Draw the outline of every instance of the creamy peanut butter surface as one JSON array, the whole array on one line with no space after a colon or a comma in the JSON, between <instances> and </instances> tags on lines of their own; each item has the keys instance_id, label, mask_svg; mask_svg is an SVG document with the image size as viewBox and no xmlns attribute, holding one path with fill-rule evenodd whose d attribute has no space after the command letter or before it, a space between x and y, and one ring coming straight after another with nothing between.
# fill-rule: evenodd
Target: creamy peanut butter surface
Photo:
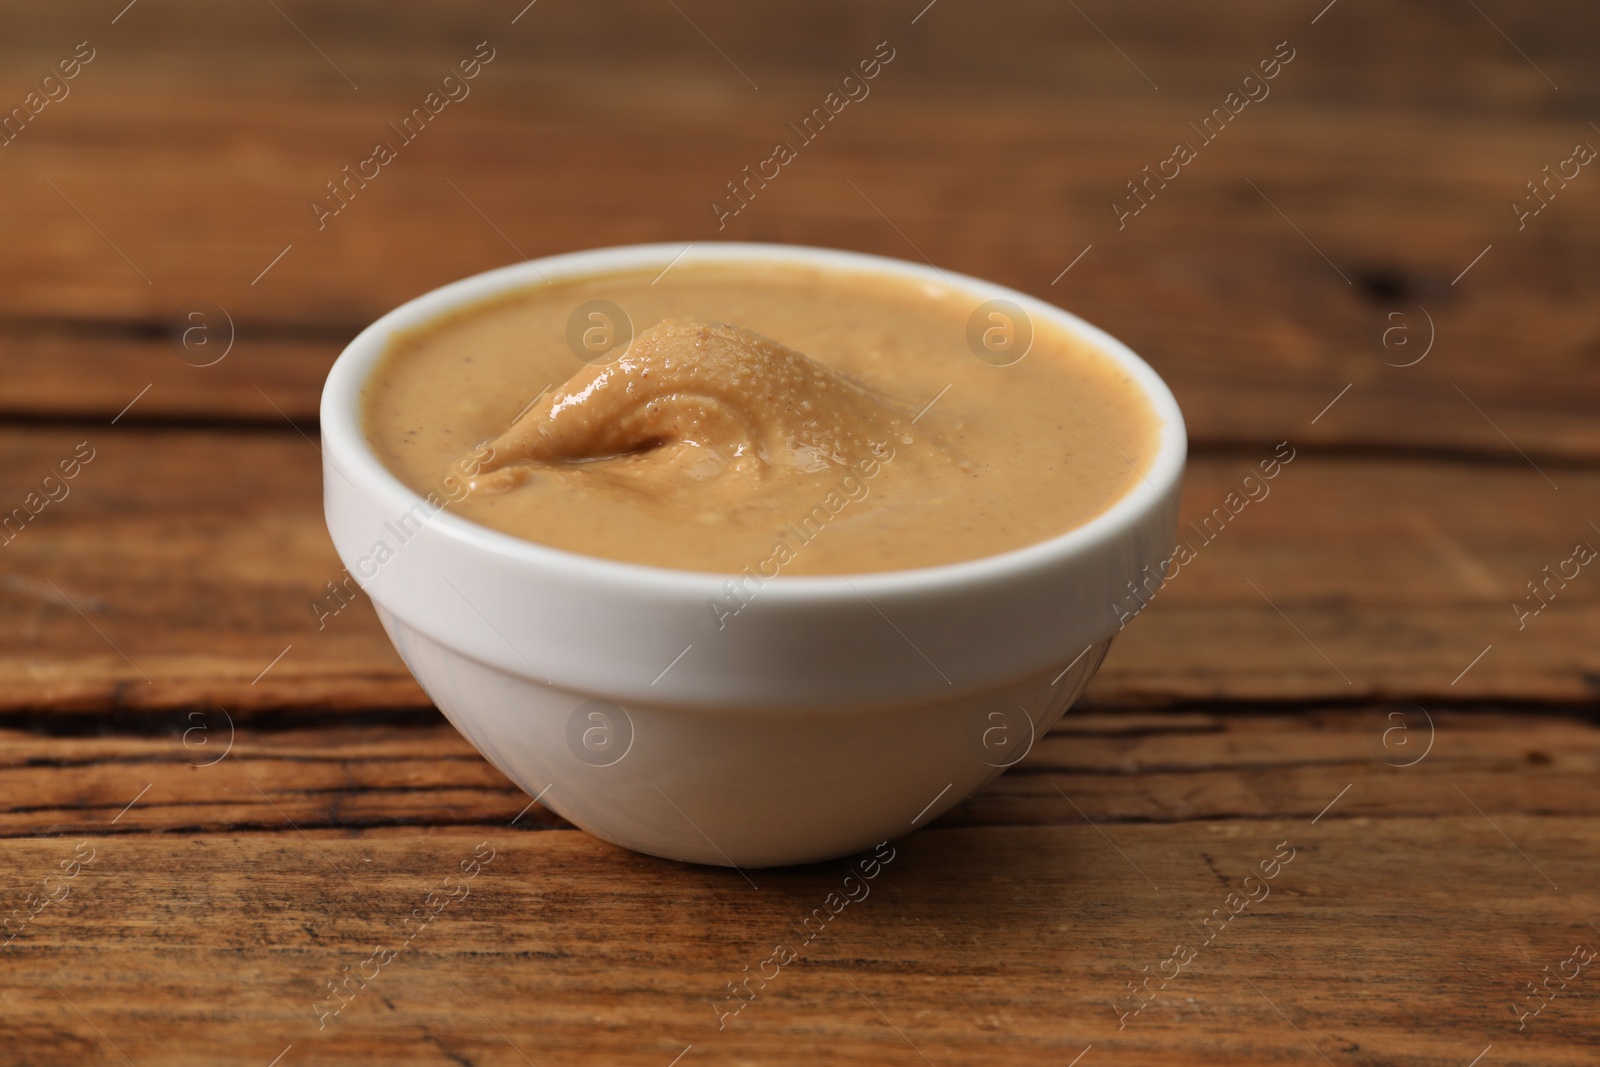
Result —
<instances>
[{"instance_id":1,"label":"creamy peanut butter surface","mask_svg":"<svg viewBox=\"0 0 1600 1067\"><path fill-rule=\"evenodd\" d=\"M1136 385L1107 356L1040 321L1027 322L958 288L869 274L796 267L681 263L664 274L618 274L533 288L452 314L396 340L370 379L364 396L367 434L376 454L406 485L478 523L546 545L594 556L680 569L772 577L893 570L949 563L1003 552L1053 537L1101 513L1140 477L1156 451L1160 422Z\"/></svg>"}]
</instances>

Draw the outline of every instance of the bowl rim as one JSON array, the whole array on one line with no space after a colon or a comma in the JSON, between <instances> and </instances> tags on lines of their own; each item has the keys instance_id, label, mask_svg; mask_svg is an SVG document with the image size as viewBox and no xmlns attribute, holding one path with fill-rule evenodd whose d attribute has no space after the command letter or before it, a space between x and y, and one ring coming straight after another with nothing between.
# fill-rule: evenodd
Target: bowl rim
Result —
<instances>
[{"instance_id":1,"label":"bowl rim","mask_svg":"<svg viewBox=\"0 0 1600 1067\"><path fill-rule=\"evenodd\" d=\"M934 283L970 294L980 302L1009 299L1032 317L1045 319L1112 359L1137 385L1161 422L1156 453L1139 479L1103 511L1086 522L1047 539L1001 553L926 567L841 574L756 576L767 604L806 603L958 590L1025 579L1134 532L1169 500L1180 485L1187 454L1186 427L1175 397L1160 376L1124 343L1066 310L1018 290L926 264L853 251L775 243L698 241L624 245L568 252L510 264L454 281L406 301L369 324L341 350L325 381L319 410L325 462L354 487L361 485L378 498L386 514L401 516L426 501L385 466L370 446L363 427L362 398L367 381L395 335L504 294L564 281L669 266L699 251L689 262L763 262L871 273ZM715 598L726 594L725 584L744 573L683 570L592 556L505 534L440 507L427 521L427 528L470 549L541 569L554 569L599 588L624 588L635 594L649 590L665 597Z\"/></svg>"}]
</instances>

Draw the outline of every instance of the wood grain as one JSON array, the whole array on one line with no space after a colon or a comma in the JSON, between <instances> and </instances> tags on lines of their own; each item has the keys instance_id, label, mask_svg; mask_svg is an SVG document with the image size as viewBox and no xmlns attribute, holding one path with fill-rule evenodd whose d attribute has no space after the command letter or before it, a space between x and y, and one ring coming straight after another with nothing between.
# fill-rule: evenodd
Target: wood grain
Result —
<instances>
[{"instance_id":1,"label":"wood grain","mask_svg":"<svg viewBox=\"0 0 1600 1067\"><path fill-rule=\"evenodd\" d=\"M1473 809L1558 819L1600 814L1600 727L1591 713L1553 712L1530 707L1461 711L1397 703L1358 707L1316 706L1250 714L1195 710L1112 712L1076 707L1010 772L936 823L964 827L1141 824L1258 818L1264 805L1276 816L1313 818L1338 795L1337 818L1452 817ZM479 756L436 712L389 712L374 722L308 725L306 714L275 726L242 724L213 709L129 714L103 735L51 734L46 720L17 715L0 734L0 837L105 833L112 819L117 833L301 833L325 836L505 825L518 816L518 830L571 827L526 796Z\"/></svg>"},{"instance_id":2,"label":"wood grain","mask_svg":"<svg viewBox=\"0 0 1600 1067\"><path fill-rule=\"evenodd\" d=\"M313 420L322 375L344 339L387 308L444 282L527 256L633 241L777 240L830 245L931 261L1053 299L1127 340L1174 383L1198 443L1279 440L1295 432L1314 442L1596 459L1600 326L1575 281L1600 267L1593 244L1575 238L1600 222L1600 201L1574 185L1519 231L1509 203L1588 130L1584 100L1537 94L1538 74L1491 63L1497 39L1484 20L1413 9L1403 32L1370 12L1340 11L1307 35L1270 4L1229 3L1212 19L1181 19L1224 63L1173 46L1172 14L1116 17L1120 31L1154 51L1163 91L1151 91L1076 14L1010 3L989 17L1037 66L973 56L973 16L944 10L910 28L893 7L812 16L852 30L797 54L774 47L769 24L713 8L725 49L760 56L762 91L752 91L671 8L639 4L618 18L638 32L667 33L675 46L594 48L600 66L580 75L563 51L604 33L591 17L532 10L511 37L484 28L508 22L497 4L447 14L416 8L418 38L369 37L383 17L359 5L337 19L302 9L293 17L350 66L357 93L277 16L130 13L67 98L9 146L0 220L19 254L0 266L0 367L18 383L0 402L8 416L109 418L153 382L130 419L271 418L255 384L294 419ZM901 42L873 91L721 231L706 204L883 37ZM320 231L306 205L484 34L502 46L472 90ZM1271 93L1120 231L1109 203L1233 86L1228 62L1244 70L1286 36L1299 44ZM205 373L181 365L158 343L196 299L216 301L236 323L236 352ZM1396 38L1458 47L1475 60L1420 80ZM1345 76L1341 49L1369 51L1362 78ZM1020 37L1052 32L1069 51L1062 59ZM1329 417L1305 426L1347 384L1352 391ZM50 35L40 24L30 55L48 55ZM1487 68L1502 92L1493 104L1483 94ZM1346 97L1356 79L1389 87ZM1454 279L1490 244L1494 250L1455 286ZM1593 14L1567 10L1561 21L1587 26ZM1576 58L1569 43L1542 35L1546 46ZM267 51L242 55L241 36Z\"/></svg>"},{"instance_id":3,"label":"wood grain","mask_svg":"<svg viewBox=\"0 0 1600 1067\"><path fill-rule=\"evenodd\" d=\"M302 1063L375 1058L413 1062L666 1064L681 1052L705 1062L800 1062L1065 1063L1083 1051L1163 1064L1354 1062L1461 1065L1492 1042L1499 1063L1546 1067L1594 1061L1598 993L1579 979L1519 1033L1513 1011L1522 983L1597 937L1585 921L1600 903L1573 857L1598 831L1594 818L1496 820L1562 887L1554 890L1475 813L1431 819L1283 820L1115 827L1115 848L1090 826L927 830L899 843L862 898L805 945L796 926L842 884L847 863L760 874L754 889L735 872L679 866L626 853L574 832L519 834L504 828L414 839L320 840L313 849L294 836L90 838L95 859L11 945L3 983L9 1057L173 1064L268 1062L287 1048ZM1195 927L1284 843L1294 851L1261 900L1204 945ZM1115 1005L1177 945L1198 949L1194 962L1121 1030ZM482 847L494 852L465 890L407 943L400 924ZM72 854L68 838L0 845L23 891ZM396 953L319 1031L317 1004L333 1000L325 986L371 959L377 945ZM798 956L732 1018L727 984L756 971L781 942ZM155 986L162 990L159 1017L143 1008Z\"/></svg>"},{"instance_id":4,"label":"wood grain","mask_svg":"<svg viewBox=\"0 0 1600 1067\"><path fill-rule=\"evenodd\" d=\"M1600 340L1597 176L1587 167L1520 228L1511 204L1579 141L1600 146L1594 5L1129 0L730 4L722 0L337 4L94 1L13 11L0 38L0 117L83 39L97 56L0 155L0 519L82 442L95 453L61 498L0 539L0 906L14 936L0 950L0 1064L617 1063L1322 1065L1587 1065L1600 1061L1600 975L1588 968L1537 1013L1528 989L1584 944L1599 948L1600 582L1586 567L1520 622L1513 606L1581 541L1600 546ZM1195 554L1119 638L1083 702L991 787L901 842L871 888L719 1029L730 991L842 883L847 863L740 875L656 861L592 840L511 786L432 710L361 601L319 626L311 602L342 574L322 522L315 419L322 378L342 345L376 315L434 286L508 262L603 244L721 239L814 243L933 262L1055 301L1130 343L1179 395L1194 444L1180 534ZM720 230L708 202L883 40L897 50L870 90ZM308 203L483 40L497 51L471 88L320 230ZM1296 57L1227 130L1120 228L1111 205L1283 40ZM1131 995L1285 841L1296 853L1269 887L1135 1017ZM487 840L495 859L331 1020L326 983L406 937L405 921ZM1227 495L1281 441L1298 450L1267 496L1227 515ZM78 846L94 853L75 879L46 882ZM30 893L71 891L18 928Z\"/></svg>"},{"instance_id":5,"label":"wood grain","mask_svg":"<svg viewBox=\"0 0 1600 1067\"><path fill-rule=\"evenodd\" d=\"M0 417L15 423L60 423L102 426L116 419L118 425L182 424L275 426L288 430L287 421L316 426L321 385L341 347L360 327L230 323L227 315L191 302L174 309L166 321L116 320L14 321L0 324L0 365L8 382Z\"/></svg>"},{"instance_id":6,"label":"wood grain","mask_svg":"<svg viewBox=\"0 0 1600 1067\"><path fill-rule=\"evenodd\" d=\"M1600 482L1585 469L1553 469L1559 492L1528 464L1384 462L1297 452L1259 501L1230 516L1245 494L1244 477L1274 451L1196 459L1186 480L1181 535L1195 555L1123 632L1089 694L1095 704L1146 704L1184 700L1527 699L1592 702L1600 675L1600 656L1589 637L1600 623L1600 581L1584 569L1520 627L1513 602L1539 606L1525 585L1569 558L1578 541L1600 545L1590 506ZM62 502L49 504L0 551L0 634L0 706L68 708L225 706L235 713L269 707L426 705L364 601L324 620L312 607L343 574L322 522L317 447L295 432L107 428L0 430L0 491L18 505L83 441L96 452ZM918 621L900 620L914 640Z\"/></svg>"}]
</instances>

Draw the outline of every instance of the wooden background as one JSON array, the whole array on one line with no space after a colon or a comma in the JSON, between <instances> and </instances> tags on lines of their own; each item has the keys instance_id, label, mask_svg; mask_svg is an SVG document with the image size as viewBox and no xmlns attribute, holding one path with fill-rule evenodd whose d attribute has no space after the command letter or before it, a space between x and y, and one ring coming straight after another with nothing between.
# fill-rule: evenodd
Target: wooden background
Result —
<instances>
[{"instance_id":1,"label":"wooden background","mask_svg":"<svg viewBox=\"0 0 1600 1067\"><path fill-rule=\"evenodd\" d=\"M0 153L0 509L17 507L83 441L96 457L0 553L0 914L13 916L0 958L0 1063L881 1064L1592 1064L1600 1061L1600 966L1529 992L1600 941L1600 573L1586 567L1520 628L1513 604L1582 542L1600 547L1600 172L1585 166L1519 229L1512 202L1583 143L1600 147L1599 9L1480 0L972 3L479 2L460 4L88 0L0 10L0 108L14 108L82 40L95 57ZM824 244L934 262L1050 298L1125 339L1170 381L1190 421L1186 517L1205 515L1282 441L1297 457L1122 636L1081 705L995 786L902 842L872 889L721 1029L715 1004L841 882L845 863L740 876L632 855L578 833L512 787L449 728L405 672L364 601L318 627L311 604L341 572L321 519L315 404L339 347L383 310L441 283L522 258L614 243L721 238ZM884 40L896 57L822 135L719 232L707 203ZM308 204L484 40L496 51L478 79L320 231ZM1121 231L1109 204L1286 40L1295 59ZM321 1030L316 1005L486 840L496 859ZM1137 1016L1131 992L1285 841L1294 861Z\"/></svg>"}]
</instances>

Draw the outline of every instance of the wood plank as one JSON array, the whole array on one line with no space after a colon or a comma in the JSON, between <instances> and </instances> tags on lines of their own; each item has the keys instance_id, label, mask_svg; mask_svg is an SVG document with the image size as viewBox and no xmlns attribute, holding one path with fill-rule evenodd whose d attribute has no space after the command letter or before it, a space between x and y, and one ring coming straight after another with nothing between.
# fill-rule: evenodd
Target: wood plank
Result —
<instances>
[{"instance_id":1,"label":"wood plank","mask_svg":"<svg viewBox=\"0 0 1600 1067\"><path fill-rule=\"evenodd\" d=\"M1574 74L1588 61L1600 14L1571 0L1540 10L1497 10L1492 25L1468 9L1422 7L1389 13L1357 7L1309 24L1327 5L1307 0L1288 6L1269 0L1219 0L1202 11L1157 0L1131 0L1128 4L1084 6L1175 99L1210 98L1227 63L1253 66L1261 41L1291 36L1317 56L1362 48L1343 59L1370 69L1376 78L1351 82L1331 59L1304 74L1309 93L1330 109L1406 114L1585 113L1600 91ZM782 0L755 12L731 0L698 0L690 11L730 55L743 56L756 80L781 87L854 66L860 44L894 31L912 43L902 74L919 88L931 83L1002 94L1130 96L1155 92L1079 13L1032 0L1000 0L986 10L950 8L925 18L916 2L861 6L845 0ZM413 88L430 63L448 65L459 49L492 34L532 60L516 77L545 87L589 79L602 93L630 94L647 85L694 84L716 105L753 92L684 20L645 0L619 0L603 15L578 5L527 12L502 0L469 0L443 8L420 0L356 0L333 11L307 0L283 0L279 6L367 91L379 96ZM102 30L115 53L150 58L116 65L115 80L143 88L187 81L226 83L357 98L335 67L274 13L175 0ZM64 41L101 29L72 9L40 8L19 19L0 46L14 83L30 82L28 61L48 68ZM1539 65L1532 66L1495 34L1496 25L1518 40ZM1436 46L1425 65L1416 63L1423 44ZM1539 70L1571 86L1553 91ZM982 47L1005 32L1005 51ZM122 10L113 2L101 5L109 18ZM616 33L619 20L636 32Z\"/></svg>"},{"instance_id":2,"label":"wood plank","mask_svg":"<svg viewBox=\"0 0 1600 1067\"><path fill-rule=\"evenodd\" d=\"M1600 489L1600 475L1582 469L1553 469L1559 492L1530 466L1368 461L1300 452L1267 487L1271 494L1231 517L1225 507L1260 458L1198 458L1185 488L1182 534L1194 555L1119 638L1090 693L1103 706L1206 700L1516 699L1591 702L1600 684L1600 653L1589 638L1600 623L1600 583L1584 569L1520 627L1513 602L1539 606L1525 585L1570 558L1576 543L1600 544L1588 506ZM169 708L218 703L236 714L272 707L425 706L365 602L320 623L313 605L343 573L323 527L317 451L295 433L112 428L90 432L66 428L0 429L0 498L17 507L81 441L96 451L59 504L51 503L0 551L0 708Z\"/></svg>"},{"instance_id":3,"label":"wood plank","mask_svg":"<svg viewBox=\"0 0 1600 1067\"><path fill-rule=\"evenodd\" d=\"M1328 819L1455 818L1477 805L1488 811L1554 818L1600 815L1600 724L1590 718L1526 707L1466 712L1392 704L1358 708L1314 707L1268 713L1169 711L1132 714L1077 707L1010 772L938 821L944 827L1107 825L1257 818L1263 804L1279 817L1314 818L1337 797ZM332 835L517 823L519 829L571 828L562 818L536 804L487 763L438 715L394 716L396 724L253 726L215 710L140 714L93 735L52 733L60 718L17 716L0 733L0 838L101 833L113 818L119 833L266 833Z\"/></svg>"},{"instance_id":4,"label":"wood plank","mask_svg":"<svg viewBox=\"0 0 1600 1067\"><path fill-rule=\"evenodd\" d=\"M307 419L338 338L423 289L517 258L616 242L732 238L820 243L933 261L1053 298L1128 340L1174 382L1199 443L1283 439L1492 452L1590 459L1600 455L1597 325L1573 284L1595 269L1599 202L1576 185L1520 232L1508 205L1528 180L1585 136L1586 98L1557 95L1473 13L1409 12L1403 25L1359 11L1328 15L1308 38L1273 6L1238 2L1229 18L1100 16L1164 83L1157 95L1075 13L1008 4L1003 22L1039 36L1008 45L1004 74L971 48L994 24L941 10L908 29L896 11L834 13L855 31L816 39L822 15L782 14L809 47L776 49L770 23L718 4L698 12L766 83L755 93L671 10L640 6L633 16L681 47L588 49L589 68L562 57L604 35L611 16L532 11L463 100L321 232L306 202L432 85L431 78L505 14L489 4L445 14L416 9L417 29L368 38L382 16L294 14L366 87L358 94L271 11L235 16L188 9L183 36L166 32L174 15L130 14L70 98L11 145L0 219L19 253L0 269L0 368L11 381L0 416L110 418L147 384L156 383L129 418L271 418L257 382L295 419ZM1272 93L1119 233L1108 203L1233 85L1220 55L1244 69L1283 35L1301 43ZM878 39L905 42L872 93L720 232L706 204ZM238 352L205 373L178 365L136 335L169 330L177 307L214 299L240 324ZM1584 53L1569 38L1506 16L1560 81ZM1430 73L1425 93L1397 39L1457 48L1470 59ZM104 348L75 335L36 337L37 315L81 322L103 343L109 323L131 334ZM70 24L63 16L29 27L28 55L44 55ZM1326 419L1303 425L1348 384L1354 389ZM1430 334L1438 348L1416 367L1392 367L1418 353ZM1456 287L1450 282L1490 243L1495 249ZM1087 244L1094 250L1056 285L1051 282ZM1592 12L1570 10L1566 25L1593 25ZM256 276L288 245L294 249L257 285ZM1338 57L1368 55L1355 76ZM316 336L286 345L283 330Z\"/></svg>"},{"instance_id":5,"label":"wood plank","mask_svg":"<svg viewBox=\"0 0 1600 1067\"><path fill-rule=\"evenodd\" d=\"M109 706L197 706L211 700L233 709L288 704L335 707L426 703L365 605L359 624L319 628L312 604L342 572L321 519L319 456L314 442L292 433L123 430L119 427L86 432L58 428L0 433L7 500L19 505L83 441L95 452L60 503L49 504L5 546L0 592L8 604L6 662L0 685L7 706L75 707L98 714Z\"/></svg>"},{"instance_id":6,"label":"wood plank","mask_svg":"<svg viewBox=\"0 0 1600 1067\"><path fill-rule=\"evenodd\" d=\"M19 422L47 421L88 424L211 423L285 426L287 420L315 427L322 383L339 351L360 327L319 326L282 328L274 324L230 323L228 318L190 302L175 310L166 321L15 321L0 324L0 369L8 384L0 406L0 420Z\"/></svg>"},{"instance_id":7,"label":"wood plank","mask_svg":"<svg viewBox=\"0 0 1600 1067\"><path fill-rule=\"evenodd\" d=\"M0 554L0 912L54 886L71 890L0 945L0 1061L24 1063L697 1063L996 1063L1573 1065L1600 1061L1600 989L1591 965L1541 1009L1527 990L1584 944L1600 948L1599 587L1586 567L1519 624L1513 604L1579 541L1599 544L1600 329L1586 285L1600 268L1590 167L1520 231L1507 205L1578 139L1595 144L1597 8L1166 2L953 5L625 0L603 7L490 2L231 5L111 3L30 9L0 39L0 112L85 35L101 50L72 91L3 151L0 183L0 516L85 440L97 456ZM1196 554L1121 637L1084 702L992 787L903 840L861 900L804 945L797 926L843 886L847 863L740 874L655 861L589 839L514 788L429 708L362 602L318 628L310 604L340 572L322 526L314 426L320 381L341 343L379 312L430 287L516 258L611 243L719 238L814 242L932 261L1054 299L1127 340L1169 379L1196 443L1181 534ZM706 202L883 38L899 49L872 91L720 232ZM486 36L500 52L473 89L321 232L306 203ZM1299 53L1274 88L1120 231L1108 203L1284 37ZM1295 858L1212 944L1198 927L1282 841ZM225 307L236 341L221 363L171 340L198 300ZM1263 498L1230 515L1223 499L1279 440L1301 450ZM413 940L403 925L486 840L495 857ZM382 945L400 950L333 1018L328 988ZM734 1017L728 984L762 968L778 942L799 951ZM1135 1016L1132 985L1161 970L1181 942L1199 954ZM95 861L56 882L80 840Z\"/></svg>"},{"instance_id":8,"label":"wood plank","mask_svg":"<svg viewBox=\"0 0 1600 1067\"><path fill-rule=\"evenodd\" d=\"M66 898L35 917L0 958L0 1002L11 1054L26 1062L62 1060L164 1064L307 1062L352 1058L415 1062L668 1064L677 1055L715 1062L1063 1064L1080 1055L1173 1065L1344 1062L1463 1065L1492 1043L1495 1063L1544 1067L1592 1063L1600 1050L1600 999L1586 971L1517 1031L1523 985L1599 939L1585 920L1600 907L1592 862L1597 819L1499 816L1496 824L1561 887L1553 890L1478 814L1421 820L1279 819L1264 805L1265 821L1115 827L1115 849L1090 826L929 830L885 848L874 878L807 944L798 924L843 887L848 863L755 873L755 889L735 872L682 866L632 855L573 832L518 834L502 828L423 838L304 841L296 837L95 836ZM73 855L73 838L0 843L18 899ZM728 983L760 971L779 944L794 954L733 1016ZM1159 973L1182 944L1193 958L1137 1016L1130 984ZM1203 917L1265 887L1266 895L1210 936L1198 930ZM384 966L367 965L337 1017L326 984L360 968L382 947ZM1250 890L1242 880L1278 854L1291 859ZM433 894L441 909L426 926L401 927ZM493 860L457 883L475 848Z\"/></svg>"}]
</instances>

